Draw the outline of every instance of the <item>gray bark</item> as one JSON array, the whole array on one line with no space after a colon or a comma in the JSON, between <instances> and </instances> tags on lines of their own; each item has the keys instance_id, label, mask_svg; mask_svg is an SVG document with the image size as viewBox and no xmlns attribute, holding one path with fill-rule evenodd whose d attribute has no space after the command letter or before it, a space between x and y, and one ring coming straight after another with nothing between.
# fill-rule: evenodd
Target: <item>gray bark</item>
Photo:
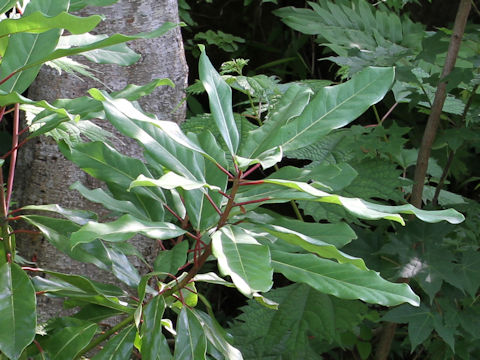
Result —
<instances>
[{"instance_id":1,"label":"gray bark","mask_svg":"<svg viewBox=\"0 0 480 360\"><path fill-rule=\"evenodd\" d=\"M87 64L100 72L95 74L109 89L120 90L128 84L144 84L156 78L170 78L176 85L175 89L164 87L158 89L140 102L145 111L155 114L161 119L181 122L185 116L185 108L177 105L182 101L187 81L187 69L180 30L179 28L158 39L141 40L130 43L130 47L142 56L135 65L127 67ZM68 189L75 180L94 187L99 185L63 157L58 151L56 144L50 139L42 137L34 140L21 149L17 171L16 192L16 199L21 205L32 204L50 204L57 203L68 208L90 209L102 212L96 204L88 203L75 192ZM153 30L165 22L179 22L177 0L120 0L117 4L102 8L87 8L82 10L81 15L103 13L107 18L95 32L110 34L116 33L131 34ZM18 240L21 254L28 258L36 256L38 266L62 272L86 275L98 281L112 282L112 277L91 265L77 263L59 252L45 240L26 237ZM92 87L102 88L101 84L88 79L82 79L66 74L59 76L57 71L45 66L29 90L29 97L33 99L45 99L49 101L59 98L72 98L86 95L86 91ZM131 139L120 139L114 146L127 155L139 157L141 150ZM58 314L58 307L51 306L48 299L41 297L39 303L46 302L48 306L42 306L41 313L43 319ZM148 254L152 252L153 241L148 241L141 251Z\"/></svg>"}]
</instances>

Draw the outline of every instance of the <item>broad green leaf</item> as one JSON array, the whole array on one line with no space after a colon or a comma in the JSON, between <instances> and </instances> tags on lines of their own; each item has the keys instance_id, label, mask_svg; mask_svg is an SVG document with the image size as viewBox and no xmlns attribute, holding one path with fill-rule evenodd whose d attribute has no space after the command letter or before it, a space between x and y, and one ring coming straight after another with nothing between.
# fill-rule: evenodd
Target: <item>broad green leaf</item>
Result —
<instances>
[{"instance_id":1,"label":"broad green leaf","mask_svg":"<svg viewBox=\"0 0 480 360\"><path fill-rule=\"evenodd\" d=\"M229 151L232 155L236 155L240 141L240 135L233 116L232 105L232 96L231 89L213 67L205 52L205 48L201 48L201 53L199 61L199 76L202 83L209 96L210 108L212 114L216 125L220 131L221 136L225 142Z\"/></svg>"},{"instance_id":2,"label":"broad green leaf","mask_svg":"<svg viewBox=\"0 0 480 360\"><path fill-rule=\"evenodd\" d=\"M167 360L172 358L166 339L161 330L162 326L161 322L166 306L165 302L162 296L156 296L144 307L143 316L143 324L141 330L141 336L142 340L141 347L141 351L142 359L149 360L158 360L163 359Z\"/></svg>"},{"instance_id":3,"label":"broad green leaf","mask_svg":"<svg viewBox=\"0 0 480 360\"><path fill-rule=\"evenodd\" d=\"M46 62L57 59L62 57L75 55L94 50L138 39L148 39L161 36L170 30L176 27L178 25L167 22L157 29L151 32L134 35L130 36L118 34L113 35L108 38L89 45L81 46L68 49L58 49L52 52L55 47L58 40L59 34L56 37L54 43L44 49L40 55L34 58L28 58L28 62L17 63L6 70L9 71L5 76L11 74L25 73L25 70L32 69L33 79L31 75L29 79L31 82L38 72L39 66ZM7 88L6 86L11 83L12 79L7 82L0 89L6 92L10 92L14 89L18 92L23 91L29 85L29 81L23 81L22 87L19 86L14 88L11 86ZM40 36L44 34L36 35L28 34L17 34L24 36L30 35L33 36ZM55 0L56 4L60 0ZM3 61L2 63L2 69L3 71Z\"/></svg>"},{"instance_id":4,"label":"broad green leaf","mask_svg":"<svg viewBox=\"0 0 480 360\"><path fill-rule=\"evenodd\" d=\"M80 182L75 182L69 189L76 190L84 197L90 201L98 203L103 205L107 209L116 212L127 213L137 218L144 220L149 220L148 217L143 210L138 208L131 202L127 200L118 200L114 198L103 189L99 188L91 190L82 185Z\"/></svg>"},{"instance_id":5,"label":"broad green leaf","mask_svg":"<svg viewBox=\"0 0 480 360\"><path fill-rule=\"evenodd\" d=\"M80 17L69 14L66 12L62 12L54 16L47 16L38 11L16 19L5 19L0 22L0 37L2 37L19 33L42 33L52 29L65 29L74 34L81 34L92 30L102 21L102 17L98 15L95 15L87 17Z\"/></svg>"},{"instance_id":6,"label":"broad green leaf","mask_svg":"<svg viewBox=\"0 0 480 360\"><path fill-rule=\"evenodd\" d=\"M128 214L126 214L115 221L108 223L99 223L91 221L76 232L71 235L70 242L72 248L81 243L87 243L99 238L107 241L116 242L126 241L138 233L139 233L154 239L168 239L183 235L185 231L171 223L143 221L135 218Z\"/></svg>"},{"instance_id":7,"label":"broad green leaf","mask_svg":"<svg viewBox=\"0 0 480 360\"><path fill-rule=\"evenodd\" d=\"M280 128L296 117L300 115L309 102L312 92L310 89L297 85L290 87L270 111L268 117L263 126L249 132L248 136L241 149L241 156L248 158L257 157L264 152L272 148L264 145L271 143L278 135Z\"/></svg>"},{"instance_id":8,"label":"broad green leaf","mask_svg":"<svg viewBox=\"0 0 480 360\"><path fill-rule=\"evenodd\" d=\"M359 299L366 302L388 306L392 306L407 302L414 306L418 306L420 302L419 296L415 295L407 284L397 284L389 282L380 277L378 273L371 270L365 271L359 269L351 264L341 264L328 260L323 259L313 254L293 254L277 251L272 251L272 264L276 272L279 272L286 276L289 280L307 284L321 292L339 297L345 299Z\"/></svg>"},{"instance_id":9,"label":"broad green leaf","mask_svg":"<svg viewBox=\"0 0 480 360\"><path fill-rule=\"evenodd\" d=\"M94 323L88 323L84 325L76 327L66 327L56 333L46 341L42 343L42 347L48 354L50 359L54 360L73 359L83 348L89 344L99 327Z\"/></svg>"},{"instance_id":10,"label":"broad green leaf","mask_svg":"<svg viewBox=\"0 0 480 360\"><path fill-rule=\"evenodd\" d=\"M206 360L206 352L207 344L204 330L200 322L188 307L183 307L177 319L177 325L176 330L177 334L175 342L174 360Z\"/></svg>"},{"instance_id":11,"label":"broad green leaf","mask_svg":"<svg viewBox=\"0 0 480 360\"><path fill-rule=\"evenodd\" d=\"M36 320L36 305L35 290L27 275L17 264L5 263L0 268L0 289L2 289L0 295L0 317L2 325L0 327L0 351L11 359L18 359L23 351L33 340L35 336Z\"/></svg>"},{"instance_id":12,"label":"broad green leaf","mask_svg":"<svg viewBox=\"0 0 480 360\"><path fill-rule=\"evenodd\" d=\"M273 270L270 263L270 252L268 247L260 244L251 236L238 226L231 225L227 225L215 232L212 236L212 249L213 255L218 259L218 267L223 275L229 275L238 290L246 296L251 297L254 292L265 292L271 289L272 283Z\"/></svg>"},{"instance_id":13,"label":"broad green leaf","mask_svg":"<svg viewBox=\"0 0 480 360\"><path fill-rule=\"evenodd\" d=\"M405 304L388 311L387 313L381 320L386 321L400 323L408 323L408 334L410 341L412 351L426 340L434 329L434 315L429 308L422 304L420 307L413 307Z\"/></svg>"},{"instance_id":14,"label":"broad green leaf","mask_svg":"<svg viewBox=\"0 0 480 360\"><path fill-rule=\"evenodd\" d=\"M80 311L79 311L74 315L72 317L81 321L98 323L98 322L103 320L117 315L123 314L117 310L104 307L94 304L89 304L82 307Z\"/></svg>"},{"instance_id":15,"label":"broad green leaf","mask_svg":"<svg viewBox=\"0 0 480 360\"><path fill-rule=\"evenodd\" d=\"M240 351L234 347L225 339L226 333L217 322L216 320L209 315L201 311L196 309L191 309L192 312L196 317L201 324L208 342L214 346L216 350L217 350L224 356L225 360L243 360L243 357Z\"/></svg>"},{"instance_id":16,"label":"broad green leaf","mask_svg":"<svg viewBox=\"0 0 480 360\"><path fill-rule=\"evenodd\" d=\"M138 175L143 174L147 176L153 176L147 168L140 160L122 155L109 146L101 142L97 142L77 144L71 147L62 142L59 147L64 156L92 176L107 183L109 189L121 187L123 194L130 184ZM131 199L148 214L150 219L154 219L158 218L157 212L162 211L162 203L166 201L164 195L158 188L138 188L131 191L132 194ZM157 206L148 201L148 198L153 199Z\"/></svg>"},{"instance_id":17,"label":"broad green leaf","mask_svg":"<svg viewBox=\"0 0 480 360\"><path fill-rule=\"evenodd\" d=\"M69 220L79 225L85 225L88 221L93 220L97 220L97 215L93 212L86 210L78 210L66 209L57 204L50 204L48 205L29 205L22 208L24 210L29 210L46 211L53 212L59 214L63 216Z\"/></svg>"},{"instance_id":18,"label":"broad green leaf","mask_svg":"<svg viewBox=\"0 0 480 360\"><path fill-rule=\"evenodd\" d=\"M0 80L4 80L9 76L13 76L8 80L0 85L0 92L7 93L15 92L20 93L24 92L35 78L43 62L38 60L43 58L52 53L55 48L61 33L61 29L53 29L39 34L19 33L9 37L8 46L2 59L0 70ZM25 9L24 16L26 17L40 10L45 16L54 16L68 10L69 0L37 0L29 3Z\"/></svg>"},{"instance_id":19,"label":"broad green leaf","mask_svg":"<svg viewBox=\"0 0 480 360\"><path fill-rule=\"evenodd\" d=\"M132 351L136 333L136 329L135 324L127 327L120 332L106 343L101 351L94 356L91 360L127 360L131 359Z\"/></svg>"},{"instance_id":20,"label":"broad green leaf","mask_svg":"<svg viewBox=\"0 0 480 360\"><path fill-rule=\"evenodd\" d=\"M70 5L70 11L72 12L80 10L87 6L106 6L111 5L119 1L117 0L71 0Z\"/></svg>"},{"instance_id":21,"label":"broad green leaf","mask_svg":"<svg viewBox=\"0 0 480 360\"><path fill-rule=\"evenodd\" d=\"M236 286L232 283L225 280L212 271L208 273L194 275L196 276L192 279L196 282L206 282L208 283L221 285L229 287L234 287Z\"/></svg>"},{"instance_id":22,"label":"broad green leaf","mask_svg":"<svg viewBox=\"0 0 480 360\"><path fill-rule=\"evenodd\" d=\"M372 105L381 100L389 89L393 82L394 76L394 68L377 68L371 67L354 76L351 80L339 85L322 88L304 109L299 116L290 120L276 132L276 136L264 143L258 151L262 152L266 150L281 146L285 152L294 150L311 144L335 129L345 126L357 118Z\"/></svg>"},{"instance_id":23,"label":"broad green leaf","mask_svg":"<svg viewBox=\"0 0 480 360\"><path fill-rule=\"evenodd\" d=\"M177 273L179 268L184 265L187 261L187 253L189 246L188 241L185 240L177 244L170 250L164 250L159 252L154 262L154 270L158 272L168 273L174 275Z\"/></svg>"},{"instance_id":24,"label":"broad green leaf","mask_svg":"<svg viewBox=\"0 0 480 360\"><path fill-rule=\"evenodd\" d=\"M154 186L159 187L163 189L170 189L181 188L188 191L189 190L200 189L205 187L214 190L219 190L220 188L216 186L210 185L205 182L195 181L182 176L170 171L158 179L152 179L147 177L143 175L139 175L131 184L129 189L136 187L143 186Z\"/></svg>"},{"instance_id":25,"label":"broad green leaf","mask_svg":"<svg viewBox=\"0 0 480 360\"><path fill-rule=\"evenodd\" d=\"M7 0L4 4L0 6L0 15L3 14L12 8L16 4L17 0Z\"/></svg>"},{"instance_id":26,"label":"broad green leaf","mask_svg":"<svg viewBox=\"0 0 480 360\"><path fill-rule=\"evenodd\" d=\"M82 56L95 63L104 64L115 64L121 66L126 66L134 64L141 56L133 51L125 44L116 44L108 47L89 51L81 54ZM87 33L87 34L64 36L60 37L57 49L67 49L72 47L85 46L109 37L103 34L101 35L94 35Z\"/></svg>"},{"instance_id":27,"label":"broad green leaf","mask_svg":"<svg viewBox=\"0 0 480 360\"><path fill-rule=\"evenodd\" d=\"M316 254L324 258L337 260L340 263L350 263L363 270L368 270L364 262L361 258L357 258L344 253L340 251L333 245L310 237L300 232L297 232L280 226L268 224L257 224L256 227L249 228L251 229L249 230L261 232L263 230L286 242L300 247L308 251Z\"/></svg>"},{"instance_id":28,"label":"broad green leaf","mask_svg":"<svg viewBox=\"0 0 480 360\"><path fill-rule=\"evenodd\" d=\"M238 165L241 169L245 169L255 164L261 164L263 169L267 169L275 165L281 161L283 157L283 151L281 147L277 147L266 151L260 154L256 157L252 159L248 158L244 158L239 156L235 156L236 162L237 160Z\"/></svg>"},{"instance_id":29,"label":"broad green leaf","mask_svg":"<svg viewBox=\"0 0 480 360\"><path fill-rule=\"evenodd\" d=\"M287 217L265 209L259 208L255 211L248 212L245 216L252 222L258 224L267 224L279 226L298 232L310 237L335 246L335 247L340 248L357 238L356 234L348 224L344 223L336 223L332 224L322 223L310 223Z\"/></svg>"}]
</instances>

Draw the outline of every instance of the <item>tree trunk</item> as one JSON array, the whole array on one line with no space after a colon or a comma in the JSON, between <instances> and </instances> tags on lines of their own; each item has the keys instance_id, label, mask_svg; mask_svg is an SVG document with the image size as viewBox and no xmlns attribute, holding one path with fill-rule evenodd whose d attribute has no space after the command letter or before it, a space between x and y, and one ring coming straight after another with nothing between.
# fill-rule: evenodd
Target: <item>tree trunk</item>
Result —
<instances>
[{"instance_id":1,"label":"tree trunk","mask_svg":"<svg viewBox=\"0 0 480 360\"><path fill-rule=\"evenodd\" d=\"M120 90L128 84L144 84L156 78L170 78L176 85L175 89L163 87L141 101L142 107L148 112L156 114L160 119L181 122L185 116L185 108L177 105L183 100L187 79L187 69L180 30L179 28L158 39L139 40L128 45L142 57L134 66L124 67L109 65L100 65L84 62L100 72L95 74L110 90ZM99 212L99 206L88 202L76 192L69 190L69 186L76 181L80 181L87 186L100 187L96 182L65 159L59 152L55 143L50 139L42 137L33 140L21 149L17 170L16 199L21 205L34 204L50 204L57 203L68 208L90 209ZM97 13L105 14L106 18L96 32L109 34L118 33L131 34L153 30L165 22L178 22L178 5L176 0L121 0L114 5L108 7L83 9L79 15L85 16ZM92 265L78 263L59 252L45 240L40 239L34 240L26 237L18 242L22 255L28 258L36 258L39 267L70 273L86 275L98 281L112 282L112 278ZM86 90L92 87L102 88L101 84L90 79L82 79L66 74L58 75L57 71L45 66L29 90L29 97L36 100L43 99L50 101L59 98L72 98L86 95ZM133 140L123 138L116 141L115 147L127 155L141 157L141 151ZM49 303L41 309L42 319L58 314L58 308ZM150 240L140 250L147 254L152 252ZM38 298L40 303L50 301L43 298ZM74 60L83 62L80 57Z\"/></svg>"}]
</instances>

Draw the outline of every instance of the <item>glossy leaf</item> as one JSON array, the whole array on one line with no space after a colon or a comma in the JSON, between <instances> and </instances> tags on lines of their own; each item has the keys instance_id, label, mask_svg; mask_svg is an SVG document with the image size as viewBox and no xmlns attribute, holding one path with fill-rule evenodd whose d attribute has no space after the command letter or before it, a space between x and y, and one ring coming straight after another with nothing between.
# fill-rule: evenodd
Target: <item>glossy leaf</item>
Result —
<instances>
[{"instance_id":1,"label":"glossy leaf","mask_svg":"<svg viewBox=\"0 0 480 360\"><path fill-rule=\"evenodd\" d=\"M174 360L206 360L206 354L207 342L202 325L192 312L188 307L183 307L177 319L177 325L176 329L177 335L175 341L175 345Z\"/></svg>"},{"instance_id":2,"label":"glossy leaf","mask_svg":"<svg viewBox=\"0 0 480 360\"><path fill-rule=\"evenodd\" d=\"M191 309L192 312L196 317L201 324L208 342L214 346L216 350L217 350L224 356L225 360L243 360L243 357L240 351L231 345L225 338L226 333L224 329L223 330L213 317L201 311L196 309Z\"/></svg>"},{"instance_id":3,"label":"glossy leaf","mask_svg":"<svg viewBox=\"0 0 480 360\"><path fill-rule=\"evenodd\" d=\"M31 73L36 76L39 68L43 63L63 57L76 55L81 53L138 39L147 39L161 36L178 25L170 23L167 22L157 29L148 33L138 33L140 34L130 36L118 34L113 35L108 38L89 45L76 47L68 49L58 49L52 52L58 40L58 35L55 41L43 50L41 54L33 59L28 58L28 62L24 61L23 65L16 64L6 71L11 71L6 74L8 75L12 73L17 74L21 72L23 74L27 70L32 69ZM9 80L0 89L6 92L10 92L14 90L18 92L22 91L29 85L28 81L23 81L22 86L12 87L11 80ZM34 79L29 77L29 82ZM32 36L40 36L44 34L34 35ZM18 34L21 35L32 35L30 34ZM56 4L60 0L55 0ZM3 71L3 61L2 63L2 69ZM15 79L17 75L13 77Z\"/></svg>"},{"instance_id":4,"label":"glossy leaf","mask_svg":"<svg viewBox=\"0 0 480 360\"><path fill-rule=\"evenodd\" d=\"M381 100L392 85L394 78L394 68L377 68L371 67L354 76L351 80L339 85L322 88L304 109L301 115L289 121L275 132L275 137L266 141L258 151L262 151L281 146L285 152L294 150L311 144L335 129L345 126L354 120L371 106Z\"/></svg>"},{"instance_id":5,"label":"glossy leaf","mask_svg":"<svg viewBox=\"0 0 480 360\"><path fill-rule=\"evenodd\" d=\"M285 125L291 120L301 114L308 103L312 94L312 90L298 85L293 85L282 96L269 113L268 118L262 126L249 132L245 142L242 146L241 155L247 158L253 158L258 156L272 147L264 145L273 142L280 128Z\"/></svg>"},{"instance_id":6,"label":"glossy leaf","mask_svg":"<svg viewBox=\"0 0 480 360\"><path fill-rule=\"evenodd\" d=\"M85 225L88 221L93 220L97 220L97 215L91 211L83 210L78 210L66 209L57 204L50 204L48 205L29 205L22 208L24 210L29 210L46 211L53 212L59 214L63 216L69 220L79 225Z\"/></svg>"},{"instance_id":7,"label":"glossy leaf","mask_svg":"<svg viewBox=\"0 0 480 360\"><path fill-rule=\"evenodd\" d=\"M125 328L106 343L102 350L93 357L92 360L129 360L131 356L136 333L136 328L134 324Z\"/></svg>"},{"instance_id":8,"label":"glossy leaf","mask_svg":"<svg viewBox=\"0 0 480 360\"><path fill-rule=\"evenodd\" d=\"M141 350L142 359L149 360L158 360L163 359L167 360L172 358L168 344L164 335L163 335L161 330L162 326L161 321L166 305L162 296L156 296L144 307L143 316L143 324L141 330L141 335L142 339Z\"/></svg>"},{"instance_id":9,"label":"glossy leaf","mask_svg":"<svg viewBox=\"0 0 480 360\"><path fill-rule=\"evenodd\" d=\"M88 323L84 325L76 327L66 327L56 333L41 345L48 354L50 359L54 360L73 359L83 348L89 344L99 327L94 323Z\"/></svg>"},{"instance_id":10,"label":"glossy leaf","mask_svg":"<svg viewBox=\"0 0 480 360\"><path fill-rule=\"evenodd\" d=\"M289 280L307 284L321 292L339 297L345 299L359 299L369 303L379 304L387 306L392 306L407 302L415 306L419 305L420 301L419 297L415 295L407 284L395 284L387 281L380 277L378 273L371 270L365 271L359 269L351 264L341 264L320 258L312 254L293 254L277 251L272 251L272 264L276 272L279 272L286 276Z\"/></svg>"},{"instance_id":11,"label":"glossy leaf","mask_svg":"<svg viewBox=\"0 0 480 360\"><path fill-rule=\"evenodd\" d=\"M363 270L368 270L364 262L361 258L357 258L344 253L338 250L334 245L326 243L320 240L312 238L299 232L294 231L277 225L265 224L261 225L259 224L255 227L251 228L252 232L257 230L260 233L265 231L286 242L300 247L308 251L316 254L324 258L337 260L340 263L350 263Z\"/></svg>"},{"instance_id":12,"label":"glossy leaf","mask_svg":"<svg viewBox=\"0 0 480 360\"><path fill-rule=\"evenodd\" d=\"M21 33L42 33L52 29L65 29L74 34L81 34L92 30L102 21L102 17L98 15L95 15L87 17L80 17L69 14L66 12L62 12L54 16L47 16L38 11L37 11L17 19L5 19L0 22L0 37Z\"/></svg>"},{"instance_id":13,"label":"glossy leaf","mask_svg":"<svg viewBox=\"0 0 480 360\"><path fill-rule=\"evenodd\" d=\"M0 268L0 287L1 291L0 300L0 317L2 325L0 327L0 351L8 357L12 359L18 359L23 351L33 340L35 336L36 320L36 305L35 290L27 275L17 264L5 263Z\"/></svg>"},{"instance_id":14,"label":"glossy leaf","mask_svg":"<svg viewBox=\"0 0 480 360\"><path fill-rule=\"evenodd\" d=\"M12 75L10 79L0 85L0 92L7 93L14 92L21 93L25 91L35 78L41 66L44 61L37 61L53 53L61 33L61 29L53 29L46 32L38 34L21 33L10 35L8 45L2 60L0 71L0 79L2 80ZM44 1L34 1L29 3L25 9L24 16L26 17L36 12L40 11L47 16L54 16L68 10L69 0L46 0Z\"/></svg>"},{"instance_id":15,"label":"glossy leaf","mask_svg":"<svg viewBox=\"0 0 480 360\"><path fill-rule=\"evenodd\" d=\"M91 221L76 232L72 234L70 241L72 248L81 243L87 243L99 238L107 241L116 242L126 241L138 233L142 234L151 238L158 239L167 239L176 237L185 233L185 231L171 223L143 221L135 218L128 214L126 214L115 221L108 223L99 223Z\"/></svg>"},{"instance_id":16,"label":"glossy leaf","mask_svg":"<svg viewBox=\"0 0 480 360\"><path fill-rule=\"evenodd\" d=\"M228 225L223 227L212 235L212 249L213 255L217 258L220 271L223 275L229 275L238 290L246 296L251 297L254 292L265 292L271 289L273 271L270 262L270 252L268 247L260 244L251 236L238 226Z\"/></svg>"},{"instance_id":17,"label":"glossy leaf","mask_svg":"<svg viewBox=\"0 0 480 360\"><path fill-rule=\"evenodd\" d=\"M147 177L143 175L139 175L139 177L131 183L130 188L141 186L156 186L165 189L170 189L181 188L188 191L189 190L200 189L205 187L214 190L219 190L220 188L216 186L210 185L204 182L192 180L177 174L173 172L168 172L159 179L152 179Z\"/></svg>"},{"instance_id":18,"label":"glossy leaf","mask_svg":"<svg viewBox=\"0 0 480 360\"><path fill-rule=\"evenodd\" d=\"M171 250L164 250L159 252L154 262L154 270L158 272L169 273L173 275L177 273L179 268L184 265L187 261L187 253L189 245L187 240L186 242L185 240L175 245Z\"/></svg>"},{"instance_id":19,"label":"glossy leaf","mask_svg":"<svg viewBox=\"0 0 480 360\"><path fill-rule=\"evenodd\" d=\"M205 48L201 48L201 53L199 61L199 76L202 83L209 96L210 110L213 116L216 126L220 130L220 134L225 142L230 153L234 156L238 150L240 139L240 135L233 116L232 107L232 96L231 89L213 67L205 52Z\"/></svg>"}]
</instances>

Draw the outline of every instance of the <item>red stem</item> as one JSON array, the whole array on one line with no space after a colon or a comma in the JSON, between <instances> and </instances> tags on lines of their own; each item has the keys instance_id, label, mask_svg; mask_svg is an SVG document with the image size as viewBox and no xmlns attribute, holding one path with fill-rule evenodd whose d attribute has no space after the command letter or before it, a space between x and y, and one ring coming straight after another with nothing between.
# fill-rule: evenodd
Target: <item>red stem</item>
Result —
<instances>
[{"instance_id":1,"label":"red stem","mask_svg":"<svg viewBox=\"0 0 480 360\"><path fill-rule=\"evenodd\" d=\"M250 204L263 202L272 199L268 197L265 198L263 198L255 200L247 201L238 203L234 203L234 206L241 206Z\"/></svg>"},{"instance_id":2,"label":"red stem","mask_svg":"<svg viewBox=\"0 0 480 360\"><path fill-rule=\"evenodd\" d=\"M253 185L263 184L264 182L264 180L257 180L253 181L244 181L239 184L240 186Z\"/></svg>"},{"instance_id":3,"label":"red stem","mask_svg":"<svg viewBox=\"0 0 480 360\"><path fill-rule=\"evenodd\" d=\"M234 176L220 165L221 164L216 163L216 166L223 172L231 179L235 178L234 177Z\"/></svg>"},{"instance_id":4,"label":"red stem","mask_svg":"<svg viewBox=\"0 0 480 360\"><path fill-rule=\"evenodd\" d=\"M211 197L208 193L207 191L205 194L205 195L208 200L214 208L219 215L222 215L222 212L215 203Z\"/></svg>"},{"instance_id":5,"label":"red stem","mask_svg":"<svg viewBox=\"0 0 480 360\"><path fill-rule=\"evenodd\" d=\"M262 165L259 163L253 166L249 169L242 175L242 179L247 177L249 175L254 171L260 167Z\"/></svg>"},{"instance_id":6,"label":"red stem","mask_svg":"<svg viewBox=\"0 0 480 360\"><path fill-rule=\"evenodd\" d=\"M13 72L6 77L0 81L0 85L6 82L7 81L18 72L16 71Z\"/></svg>"},{"instance_id":7,"label":"red stem","mask_svg":"<svg viewBox=\"0 0 480 360\"><path fill-rule=\"evenodd\" d=\"M183 219L173 210L166 204L163 204L166 209L181 222L183 222Z\"/></svg>"},{"instance_id":8,"label":"red stem","mask_svg":"<svg viewBox=\"0 0 480 360\"><path fill-rule=\"evenodd\" d=\"M14 148L13 148L7 152L7 153L0 157L0 159L4 159L11 155L14 151L16 151L27 142L30 140L27 138L22 141ZM20 134L21 133L17 134L20 135Z\"/></svg>"},{"instance_id":9,"label":"red stem","mask_svg":"<svg viewBox=\"0 0 480 360\"><path fill-rule=\"evenodd\" d=\"M19 108L19 103L15 104L14 120L13 124L12 145L12 150L10 160L10 165L8 178L7 183L6 206L7 209L9 209L10 202L13 189L13 185L15 173L15 169L17 156L18 141L18 137L20 117Z\"/></svg>"}]
</instances>

